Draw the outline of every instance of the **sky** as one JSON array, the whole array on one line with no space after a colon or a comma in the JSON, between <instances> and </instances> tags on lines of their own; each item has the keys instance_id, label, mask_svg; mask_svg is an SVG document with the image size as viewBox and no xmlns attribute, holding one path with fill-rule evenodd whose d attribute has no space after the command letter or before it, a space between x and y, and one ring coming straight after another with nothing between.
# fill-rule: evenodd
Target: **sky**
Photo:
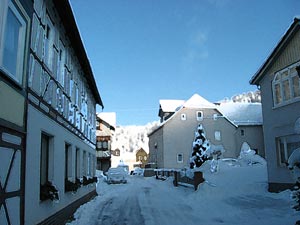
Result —
<instances>
[{"instance_id":1,"label":"sky","mask_svg":"<svg viewBox=\"0 0 300 225\"><path fill-rule=\"evenodd\" d=\"M188 100L195 92L211 102L216 102L225 98L230 98L234 95L256 90L256 86L250 85L249 81L269 55L293 21L295 16L300 16L300 0L109 0L70 0L73 11L80 34L87 53L104 106L103 112L116 112L117 125L142 125L158 120L159 99L173 99ZM101 108L97 106L97 111L102 112Z\"/></svg>"}]
</instances>

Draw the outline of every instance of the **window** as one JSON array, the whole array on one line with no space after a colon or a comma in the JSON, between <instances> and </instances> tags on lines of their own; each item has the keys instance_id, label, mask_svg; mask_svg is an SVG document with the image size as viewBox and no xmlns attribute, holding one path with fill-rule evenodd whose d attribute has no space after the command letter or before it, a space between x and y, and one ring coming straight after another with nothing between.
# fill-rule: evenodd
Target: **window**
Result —
<instances>
[{"instance_id":1,"label":"window","mask_svg":"<svg viewBox=\"0 0 300 225\"><path fill-rule=\"evenodd\" d=\"M0 10L0 68L11 78L18 83L21 84L23 83L23 72L25 51L26 35L26 31L27 27L26 22L23 16L13 3L9 0L10 1L1 1Z\"/></svg>"},{"instance_id":2,"label":"window","mask_svg":"<svg viewBox=\"0 0 300 225\"><path fill-rule=\"evenodd\" d=\"M103 144L102 145L104 150L108 150L108 141L103 141Z\"/></svg>"},{"instance_id":3,"label":"window","mask_svg":"<svg viewBox=\"0 0 300 225\"><path fill-rule=\"evenodd\" d=\"M278 161L280 166L285 166L285 164L288 160L288 159L291 154L295 149L300 147L300 135L288 135L290 136L285 136L276 138L277 149L278 155Z\"/></svg>"},{"instance_id":4,"label":"window","mask_svg":"<svg viewBox=\"0 0 300 225\"><path fill-rule=\"evenodd\" d=\"M278 106L290 103L300 99L300 93L299 78L296 69L296 67L300 64L298 63L276 73L273 81L272 82L273 96L274 106Z\"/></svg>"},{"instance_id":5,"label":"window","mask_svg":"<svg viewBox=\"0 0 300 225\"><path fill-rule=\"evenodd\" d=\"M196 112L197 120L198 121L202 121L203 119L203 112L202 111L198 111Z\"/></svg>"},{"instance_id":6,"label":"window","mask_svg":"<svg viewBox=\"0 0 300 225\"><path fill-rule=\"evenodd\" d=\"M186 119L186 114L181 114L181 120L186 120L187 118Z\"/></svg>"},{"instance_id":7,"label":"window","mask_svg":"<svg viewBox=\"0 0 300 225\"><path fill-rule=\"evenodd\" d=\"M80 168L80 149L78 148L76 148L76 154L75 165L76 163L75 168L75 178L79 178L81 177Z\"/></svg>"},{"instance_id":8,"label":"window","mask_svg":"<svg viewBox=\"0 0 300 225\"><path fill-rule=\"evenodd\" d=\"M90 176L91 174L92 165L91 160L91 154L90 153L86 153L88 154L87 157L87 175Z\"/></svg>"},{"instance_id":9,"label":"window","mask_svg":"<svg viewBox=\"0 0 300 225\"><path fill-rule=\"evenodd\" d=\"M109 146L110 148L109 143L108 141L107 141L97 141L97 150L105 151L109 150Z\"/></svg>"},{"instance_id":10,"label":"window","mask_svg":"<svg viewBox=\"0 0 300 225\"><path fill-rule=\"evenodd\" d=\"M52 145L53 139L54 138L44 133L42 133L41 136L41 145L40 168L40 184L43 185L48 181L50 181L52 180L53 172L53 143Z\"/></svg>"},{"instance_id":11,"label":"window","mask_svg":"<svg viewBox=\"0 0 300 225\"><path fill-rule=\"evenodd\" d=\"M178 155L177 153L177 163L183 163L183 154L179 153Z\"/></svg>"},{"instance_id":12,"label":"window","mask_svg":"<svg viewBox=\"0 0 300 225\"><path fill-rule=\"evenodd\" d=\"M46 21L44 43L44 52L45 62L48 67L50 70L51 72L53 69L54 49L53 47L54 43L54 26L52 21L51 20L49 15L47 13Z\"/></svg>"},{"instance_id":13,"label":"window","mask_svg":"<svg viewBox=\"0 0 300 225\"><path fill-rule=\"evenodd\" d=\"M215 140L217 141L221 141L221 132L219 131L215 131Z\"/></svg>"},{"instance_id":14,"label":"window","mask_svg":"<svg viewBox=\"0 0 300 225\"><path fill-rule=\"evenodd\" d=\"M215 122L218 118L218 114L213 114L213 119Z\"/></svg>"},{"instance_id":15,"label":"window","mask_svg":"<svg viewBox=\"0 0 300 225\"><path fill-rule=\"evenodd\" d=\"M70 144L65 143L65 179L70 179L68 178L72 176L72 149Z\"/></svg>"},{"instance_id":16,"label":"window","mask_svg":"<svg viewBox=\"0 0 300 225\"><path fill-rule=\"evenodd\" d=\"M63 86L64 86L64 82L65 74L66 71L64 66L65 62L65 47L62 41L60 41L59 44L59 52L57 64L57 79L59 83Z\"/></svg>"},{"instance_id":17,"label":"window","mask_svg":"<svg viewBox=\"0 0 300 225\"><path fill-rule=\"evenodd\" d=\"M83 176L86 176L87 174L87 155L86 151L83 151L83 166L82 170Z\"/></svg>"},{"instance_id":18,"label":"window","mask_svg":"<svg viewBox=\"0 0 300 225\"><path fill-rule=\"evenodd\" d=\"M242 128L241 131L241 136L245 136L245 132Z\"/></svg>"}]
</instances>

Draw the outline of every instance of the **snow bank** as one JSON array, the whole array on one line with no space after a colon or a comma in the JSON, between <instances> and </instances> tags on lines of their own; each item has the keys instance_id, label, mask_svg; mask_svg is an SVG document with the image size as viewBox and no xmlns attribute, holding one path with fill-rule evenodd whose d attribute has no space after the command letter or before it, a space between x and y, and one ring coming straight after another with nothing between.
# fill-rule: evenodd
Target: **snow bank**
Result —
<instances>
[{"instance_id":1,"label":"snow bank","mask_svg":"<svg viewBox=\"0 0 300 225\"><path fill-rule=\"evenodd\" d=\"M249 165L256 164L266 165L266 160L260 156L256 154L256 152L250 148L250 147L245 141L242 145L240 155L238 159L243 164Z\"/></svg>"}]
</instances>

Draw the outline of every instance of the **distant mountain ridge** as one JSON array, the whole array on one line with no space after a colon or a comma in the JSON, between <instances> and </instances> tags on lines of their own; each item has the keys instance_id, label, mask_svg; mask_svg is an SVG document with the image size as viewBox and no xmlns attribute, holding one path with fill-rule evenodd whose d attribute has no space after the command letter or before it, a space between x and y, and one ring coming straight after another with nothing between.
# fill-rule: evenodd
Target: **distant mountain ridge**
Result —
<instances>
[{"instance_id":1,"label":"distant mountain ridge","mask_svg":"<svg viewBox=\"0 0 300 225\"><path fill-rule=\"evenodd\" d=\"M235 95L230 98L232 99L226 98L218 102L224 103L225 102L231 102L229 101L236 102L254 103L261 103L261 94L260 90L255 90L257 91L251 91L240 94Z\"/></svg>"}]
</instances>

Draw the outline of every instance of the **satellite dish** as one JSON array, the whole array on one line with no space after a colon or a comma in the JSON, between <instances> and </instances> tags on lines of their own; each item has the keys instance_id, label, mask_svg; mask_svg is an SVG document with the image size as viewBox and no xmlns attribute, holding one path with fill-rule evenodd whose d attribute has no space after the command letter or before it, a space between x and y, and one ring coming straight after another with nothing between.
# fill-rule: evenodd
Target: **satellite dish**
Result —
<instances>
[{"instance_id":1,"label":"satellite dish","mask_svg":"<svg viewBox=\"0 0 300 225\"><path fill-rule=\"evenodd\" d=\"M294 128L294 130L296 134L300 134L300 118L298 118L295 123Z\"/></svg>"}]
</instances>

